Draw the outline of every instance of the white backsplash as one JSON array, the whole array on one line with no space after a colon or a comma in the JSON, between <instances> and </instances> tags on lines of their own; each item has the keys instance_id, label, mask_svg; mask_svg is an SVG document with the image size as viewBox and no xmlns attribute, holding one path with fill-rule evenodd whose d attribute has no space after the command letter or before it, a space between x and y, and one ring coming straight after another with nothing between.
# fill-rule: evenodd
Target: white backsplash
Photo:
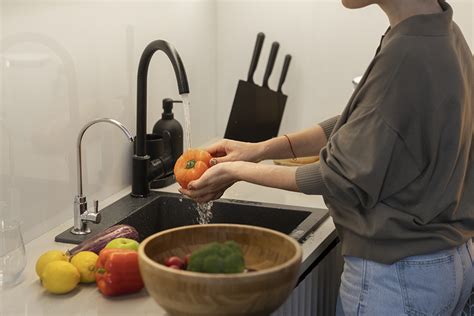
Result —
<instances>
[{"instance_id":1,"label":"white backsplash","mask_svg":"<svg viewBox=\"0 0 474 316\"><path fill-rule=\"evenodd\" d=\"M29 240L72 217L72 202L77 191L76 160L76 138L81 127L94 118L109 117L119 120L135 135L136 80L139 56L147 44L155 39L166 39L176 47L185 65L190 87L192 144L199 145L214 137L223 136L238 80L246 78L256 34L262 30L267 35L255 78L260 84L272 41L279 41L281 46L270 83L274 88L280 75L284 54L290 53L293 57L283 91L289 95L280 132L287 132L306 127L341 111L352 90L351 79L362 73L372 57L380 37L387 26L386 18L377 8L371 7L358 11L344 9L338 0L263 0L257 1L217 0L0 0L0 200L7 204L0 216L11 216L22 220L25 239ZM119 191L131 183L131 146L116 127L106 124L98 124L89 129L83 138L84 192L88 198L101 200ZM170 62L158 52L150 64L148 88L148 132L161 114L161 100L166 97L179 98L175 78ZM474 48L474 6L472 0L451 0L456 20L465 34L469 44ZM183 110L176 104L174 110L176 118L183 124Z\"/></svg>"},{"instance_id":2,"label":"white backsplash","mask_svg":"<svg viewBox=\"0 0 474 316\"><path fill-rule=\"evenodd\" d=\"M2 80L0 116L0 201L7 203L2 215L22 219L25 238L29 240L72 217L73 198L77 192L76 159L76 138L81 127L94 118L109 117L119 120L135 135L136 81L139 57L147 44L155 39L166 39L176 47L184 63L189 81L192 122L195 127L206 121L205 128L194 128L193 143L199 144L215 135L215 84L216 80L215 1L40 1L1 1L0 69ZM98 124L90 128L83 137L84 192L90 203L95 199L101 200L131 184L131 164L132 146L118 129L108 124ZM162 115L161 100L166 97L179 98L176 81L171 64L162 52L157 52L150 64L148 86L148 132ZM183 110L175 104L175 117L183 123Z\"/></svg>"},{"instance_id":3,"label":"white backsplash","mask_svg":"<svg viewBox=\"0 0 474 316\"><path fill-rule=\"evenodd\" d=\"M226 0L217 2L217 57L218 63L217 100L219 116L227 118L231 108L237 84L236 78L246 80L257 32L264 32L266 36L257 69L254 77L256 84L261 84L266 66L272 42L279 41L280 47L274 69L269 81L269 87L276 89L280 76L285 54L291 54L292 58L283 90L288 96L284 114L280 129L280 134L291 132L309 126L340 113L345 106L353 90L352 79L363 74L374 54L382 35L390 24L381 9L374 5L357 10L345 9L339 0L316 0L254 1ZM473 52L474 48L474 0L448 0L454 10L454 20L459 24ZM228 120L219 120L218 131L222 136Z\"/></svg>"}]
</instances>

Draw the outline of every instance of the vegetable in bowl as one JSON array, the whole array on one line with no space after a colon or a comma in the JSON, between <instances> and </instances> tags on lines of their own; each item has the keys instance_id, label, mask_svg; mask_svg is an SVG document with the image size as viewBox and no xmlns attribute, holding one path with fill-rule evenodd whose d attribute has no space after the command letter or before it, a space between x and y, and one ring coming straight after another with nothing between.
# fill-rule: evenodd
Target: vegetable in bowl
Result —
<instances>
[{"instance_id":1,"label":"vegetable in bowl","mask_svg":"<svg viewBox=\"0 0 474 316\"><path fill-rule=\"evenodd\" d=\"M209 243L197 249L183 258L176 256L172 256L165 259L164 264L168 267L181 270L206 273L235 273L248 272L249 270L245 268L245 262L243 253L238 243L230 240L222 243L216 242Z\"/></svg>"},{"instance_id":2,"label":"vegetable in bowl","mask_svg":"<svg viewBox=\"0 0 474 316\"><path fill-rule=\"evenodd\" d=\"M227 241L223 243L213 242L206 245L193 252L190 257L187 267L188 271L211 273L239 273L244 272L245 268L244 256L240 247L235 241Z\"/></svg>"}]
</instances>

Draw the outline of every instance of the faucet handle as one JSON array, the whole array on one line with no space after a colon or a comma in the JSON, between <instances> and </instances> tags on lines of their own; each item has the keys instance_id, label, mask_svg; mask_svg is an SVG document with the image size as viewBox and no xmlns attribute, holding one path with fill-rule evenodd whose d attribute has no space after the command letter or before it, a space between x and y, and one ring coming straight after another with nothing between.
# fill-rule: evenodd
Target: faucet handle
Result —
<instances>
[{"instance_id":1,"label":"faucet handle","mask_svg":"<svg viewBox=\"0 0 474 316\"><path fill-rule=\"evenodd\" d=\"M94 208L93 210L88 210L82 214L81 215L81 220L87 222L92 222L97 224L101 222L101 216L102 216L98 211L98 200L93 200Z\"/></svg>"},{"instance_id":2,"label":"faucet handle","mask_svg":"<svg viewBox=\"0 0 474 316\"><path fill-rule=\"evenodd\" d=\"M99 201L97 200L93 200L94 209L89 212L89 220L97 224L98 223L100 223L102 215L99 212Z\"/></svg>"},{"instance_id":3,"label":"faucet handle","mask_svg":"<svg viewBox=\"0 0 474 316\"><path fill-rule=\"evenodd\" d=\"M93 213L98 213L99 209L99 202L98 200L94 200L93 202L94 206L94 209Z\"/></svg>"}]
</instances>

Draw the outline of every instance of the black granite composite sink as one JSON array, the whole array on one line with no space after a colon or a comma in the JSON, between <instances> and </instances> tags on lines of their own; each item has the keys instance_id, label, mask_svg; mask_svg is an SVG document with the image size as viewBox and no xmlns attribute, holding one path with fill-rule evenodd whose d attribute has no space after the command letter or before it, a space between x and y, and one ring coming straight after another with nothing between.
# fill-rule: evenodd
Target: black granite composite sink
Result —
<instances>
[{"instance_id":1,"label":"black granite composite sink","mask_svg":"<svg viewBox=\"0 0 474 316\"><path fill-rule=\"evenodd\" d=\"M129 224L137 229L141 239L160 231L176 227L187 225L199 224L200 218L196 202L177 194L152 191L148 198L133 198L129 196L124 197L100 211L103 221L99 224L88 224L92 232L85 236L74 235L68 230L55 237L56 242L78 243L115 224ZM214 201L210 212L213 216L208 223L229 223L253 225L273 229L289 235L302 242L308 234L315 230L328 215L327 209L308 208L275 204L224 199Z\"/></svg>"}]
</instances>

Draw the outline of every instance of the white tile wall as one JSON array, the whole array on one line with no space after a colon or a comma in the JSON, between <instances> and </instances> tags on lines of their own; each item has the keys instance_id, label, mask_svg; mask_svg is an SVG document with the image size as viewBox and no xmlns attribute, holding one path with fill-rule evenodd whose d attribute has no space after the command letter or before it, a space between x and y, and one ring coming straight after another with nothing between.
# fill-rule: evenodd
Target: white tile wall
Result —
<instances>
[{"instance_id":1,"label":"white tile wall","mask_svg":"<svg viewBox=\"0 0 474 316\"><path fill-rule=\"evenodd\" d=\"M308 126L342 110L352 90L351 79L364 71L387 25L385 16L375 6L355 11L343 8L339 1L331 0L187 0L0 0L0 200L8 205L0 215L17 217L24 221L25 238L29 240L72 216L72 201L76 191L76 137L81 126L96 117L112 117L123 123L135 134L136 73L139 57L144 47L154 39L166 39L176 46L183 60L190 83L193 144L200 144L212 137L223 135L238 80L246 77L256 34L262 30L267 36L255 78L262 78L271 42L277 39L281 45L270 86L275 87L280 73L284 54L291 53L293 57L284 90L289 96L281 130L287 132ZM119 130L109 125L98 125L91 128L84 137L84 191L90 200L94 198L103 199L130 184L130 162L131 148ZM172 66L160 52L150 65L148 129L161 114L161 98L178 96ZM470 45L474 49L474 7L471 0L451 0L455 13L455 19L463 30ZM182 123L183 111L176 105L176 116Z\"/></svg>"}]
</instances>

